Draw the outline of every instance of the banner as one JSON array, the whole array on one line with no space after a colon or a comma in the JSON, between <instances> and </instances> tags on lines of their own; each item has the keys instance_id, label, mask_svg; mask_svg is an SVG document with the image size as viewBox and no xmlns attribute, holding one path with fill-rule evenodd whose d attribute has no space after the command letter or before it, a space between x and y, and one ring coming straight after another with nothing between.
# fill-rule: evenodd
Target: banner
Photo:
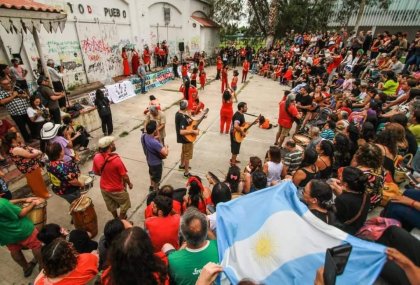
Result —
<instances>
[{"instance_id":1,"label":"banner","mask_svg":"<svg viewBox=\"0 0 420 285\"><path fill-rule=\"evenodd\" d=\"M172 67L168 67L158 72L146 75L145 82L145 90L147 91L157 87L159 87L163 85L174 78L173 70ZM141 80L137 77L129 79L134 86L134 90L136 94L142 93L141 92Z\"/></svg>"},{"instance_id":2,"label":"banner","mask_svg":"<svg viewBox=\"0 0 420 285\"><path fill-rule=\"evenodd\" d=\"M120 82L112 85L108 85L104 87L108 90L108 98L114 103L118 103L123 101L136 95L133 85L130 81L126 80L127 81Z\"/></svg>"}]
</instances>

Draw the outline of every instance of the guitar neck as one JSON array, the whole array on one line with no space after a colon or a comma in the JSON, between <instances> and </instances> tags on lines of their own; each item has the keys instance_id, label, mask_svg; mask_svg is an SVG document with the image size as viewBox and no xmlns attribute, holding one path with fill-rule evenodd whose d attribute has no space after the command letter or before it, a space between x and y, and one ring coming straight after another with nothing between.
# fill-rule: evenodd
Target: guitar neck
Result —
<instances>
[{"instance_id":1,"label":"guitar neck","mask_svg":"<svg viewBox=\"0 0 420 285\"><path fill-rule=\"evenodd\" d=\"M249 130L249 129L258 122L255 121L243 130L245 131L245 132Z\"/></svg>"},{"instance_id":2,"label":"guitar neck","mask_svg":"<svg viewBox=\"0 0 420 285\"><path fill-rule=\"evenodd\" d=\"M204 112L203 116L199 119L195 125L194 127L193 125L193 129L197 129L200 124L203 120L208 112L208 110L207 108Z\"/></svg>"}]
</instances>

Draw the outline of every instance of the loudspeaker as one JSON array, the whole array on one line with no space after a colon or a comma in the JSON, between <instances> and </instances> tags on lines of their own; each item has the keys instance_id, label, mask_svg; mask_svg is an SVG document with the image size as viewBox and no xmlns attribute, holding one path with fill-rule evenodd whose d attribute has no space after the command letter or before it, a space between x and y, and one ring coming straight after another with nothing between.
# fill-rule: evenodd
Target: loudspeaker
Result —
<instances>
[{"instance_id":1,"label":"loudspeaker","mask_svg":"<svg viewBox=\"0 0 420 285\"><path fill-rule=\"evenodd\" d=\"M184 42L179 42L179 50L180 52L184 52Z\"/></svg>"}]
</instances>

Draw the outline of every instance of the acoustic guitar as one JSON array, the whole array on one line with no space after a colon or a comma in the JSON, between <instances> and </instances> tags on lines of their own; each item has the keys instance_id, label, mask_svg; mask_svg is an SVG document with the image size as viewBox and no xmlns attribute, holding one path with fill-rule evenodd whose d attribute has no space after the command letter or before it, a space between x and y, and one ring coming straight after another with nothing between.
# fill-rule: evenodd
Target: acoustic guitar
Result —
<instances>
[{"instance_id":1,"label":"acoustic guitar","mask_svg":"<svg viewBox=\"0 0 420 285\"><path fill-rule=\"evenodd\" d=\"M186 130L190 131L193 130L197 130L200 124L206 116L209 111L209 110L207 107L203 112L203 113L202 117L198 120L192 121L189 126L186 127ZM184 137L187 141L192 143L193 142L196 140L197 136L196 134L187 134L189 135L184 135Z\"/></svg>"},{"instance_id":2,"label":"acoustic guitar","mask_svg":"<svg viewBox=\"0 0 420 285\"><path fill-rule=\"evenodd\" d=\"M239 128L246 134L247 134L249 129L258 122L260 117L261 117L261 113L254 122L250 123L246 123L246 122ZM244 139L246 137L242 136L241 132L240 132L235 129L234 133L234 137L236 142L241 143Z\"/></svg>"}]
</instances>

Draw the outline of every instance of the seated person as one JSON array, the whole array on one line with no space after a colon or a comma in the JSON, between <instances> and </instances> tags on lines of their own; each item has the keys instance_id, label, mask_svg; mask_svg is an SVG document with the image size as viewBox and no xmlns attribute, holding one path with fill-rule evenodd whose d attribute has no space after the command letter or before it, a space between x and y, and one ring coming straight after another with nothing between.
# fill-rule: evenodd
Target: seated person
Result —
<instances>
[{"instance_id":1,"label":"seated person","mask_svg":"<svg viewBox=\"0 0 420 285\"><path fill-rule=\"evenodd\" d=\"M325 124L323 129L320 134L320 136L321 138L326 139L331 141L333 140L335 136L335 132L336 124L334 121L330 120Z\"/></svg>"},{"instance_id":2,"label":"seated person","mask_svg":"<svg viewBox=\"0 0 420 285\"><path fill-rule=\"evenodd\" d=\"M165 243L169 243L176 249L180 248L179 247L178 235L180 223L180 216L177 214L171 215L172 207L172 199L168 197L160 195L157 195L154 200L153 207L153 212L154 216L146 219L144 223L144 228L148 233L152 242L155 252L161 251L162 247Z\"/></svg>"},{"instance_id":3,"label":"seated person","mask_svg":"<svg viewBox=\"0 0 420 285\"><path fill-rule=\"evenodd\" d=\"M75 126L75 124L72 118L68 116L67 116L63 118L63 122L67 127L66 131L65 132L65 137L68 137L74 147L79 146L79 151L81 151L86 150L89 143L89 135L84 127L80 125Z\"/></svg>"},{"instance_id":4,"label":"seated person","mask_svg":"<svg viewBox=\"0 0 420 285\"><path fill-rule=\"evenodd\" d=\"M0 122L0 164L4 165L7 164L7 161L5 157L4 158L5 152L2 142L4 140L4 136L9 132L17 132L17 131L16 127L12 125L9 121L5 119L1 119Z\"/></svg>"},{"instance_id":5,"label":"seated person","mask_svg":"<svg viewBox=\"0 0 420 285\"><path fill-rule=\"evenodd\" d=\"M284 177L287 175L293 175L293 174L299 167L303 159L303 150L299 148L296 147L296 144L294 140L290 139L290 140L286 141L285 147L286 151L286 153L283 160L283 164L284 166L282 172L282 177Z\"/></svg>"},{"instance_id":6,"label":"seated person","mask_svg":"<svg viewBox=\"0 0 420 285\"><path fill-rule=\"evenodd\" d=\"M145 218L148 218L153 216L153 202L154 198L158 195L162 195L168 197L172 199L172 214L177 214L181 215L182 211L182 204L174 198L174 188L170 185L165 185L156 191L150 193L147 198L147 205L145 211Z\"/></svg>"},{"instance_id":7,"label":"seated person","mask_svg":"<svg viewBox=\"0 0 420 285\"><path fill-rule=\"evenodd\" d=\"M306 185L303 191L303 199L304 203L308 206L309 210L318 218L322 220L327 224L334 225L336 220L334 211L333 206L333 193L331 187L325 182L323 180L313 179Z\"/></svg>"},{"instance_id":8,"label":"seated person","mask_svg":"<svg viewBox=\"0 0 420 285\"><path fill-rule=\"evenodd\" d=\"M269 119L264 117L265 116L260 116L259 121L259 127L262 129L270 129L274 126L270 123L270 120Z\"/></svg>"}]
</instances>

